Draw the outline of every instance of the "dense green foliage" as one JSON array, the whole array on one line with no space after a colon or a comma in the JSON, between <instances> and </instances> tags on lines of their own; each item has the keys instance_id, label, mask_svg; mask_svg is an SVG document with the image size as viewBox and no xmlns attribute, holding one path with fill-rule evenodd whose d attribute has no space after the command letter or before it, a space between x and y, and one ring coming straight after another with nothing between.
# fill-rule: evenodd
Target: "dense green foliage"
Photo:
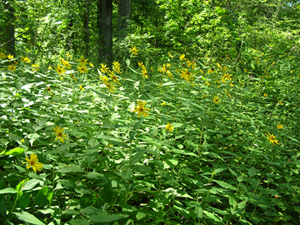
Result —
<instances>
[{"instance_id":1,"label":"dense green foliage","mask_svg":"<svg viewBox=\"0 0 300 225\"><path fill-rule=\"evenodd\" d=\"M84 1L16 1L12 4L15 10L16 55L12 56L0 42L0 111L0 172L0 224L9 224L186 224L300 224L299 135L300 110L299 105L300 94L298 86L300 82L299 55L299 25L298 18L300 6L298 2L251 0L236 1L168 0L132 0L132 17L127 38L118 38L117 0L114 4L114 61L112 69L98 62L97 51L97 1L90 1L90 36L89 43L84 43ZM86 44L90 47L89 58L85 57ZM0 21L5 22L8 18L2 17ZM1 10L5 12L5 7L1 5Z\"/></svg>"}]
</instances>

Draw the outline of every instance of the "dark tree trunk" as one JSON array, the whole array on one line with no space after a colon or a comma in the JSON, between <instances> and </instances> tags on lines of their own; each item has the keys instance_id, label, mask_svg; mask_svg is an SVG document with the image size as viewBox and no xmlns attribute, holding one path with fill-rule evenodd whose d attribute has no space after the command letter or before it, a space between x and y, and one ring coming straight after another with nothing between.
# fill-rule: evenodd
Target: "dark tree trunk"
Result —
<instances>
[{"instance_id":1,"label":"dark tree trunk","mask_svg":"<svg viewBox=\"0 0 300 225\"><path fill-rule=\"evenodd\" d=\"M99 62L107 64L107 66L111 68L112 66L112 0L98 0L98 17L99 37Z\"/></svg>"},{"instance_id":2,"label":"dark tree trunk","mask_svg":"<svg viewBox=\"0 0 300 225\"><path fill-rule=\"evenodd\" d=\"M128 20L130 20L131 16L131 0L119 0L119 7L118 11L119 15L119 33L121 38L123 38L127 36Z\"/></svg>"},{"instance_id":3,"label":"dark tree trunk","mask_svg":"<svg viewBox=\"0 0 300 225\"><path fill-rule=\"evenodd\" d=\"M6 15L6 19L5 23L6 23L5 27L4 42L8 44L6 44L6 49L7 53L12 54L10 55L15 55L15 30L14 26L15 20L14 14L15 12L13 6L13 4L14 0L10 0L5 3L5 9L7 10Z\"/></svg>"},{"instance_id":4,"label":"dark tree trunk","mask_svg":"<svg viewBox=\"0 0 300 225\"><path fill-rule=\"evenodd\" d=\"M85 49L85 57L89 58L89 16L90 12L89 5L89 0L86 0L86 8L84 20L84 29L85 37L84 35Z\"/></svg>"}]
</instances>

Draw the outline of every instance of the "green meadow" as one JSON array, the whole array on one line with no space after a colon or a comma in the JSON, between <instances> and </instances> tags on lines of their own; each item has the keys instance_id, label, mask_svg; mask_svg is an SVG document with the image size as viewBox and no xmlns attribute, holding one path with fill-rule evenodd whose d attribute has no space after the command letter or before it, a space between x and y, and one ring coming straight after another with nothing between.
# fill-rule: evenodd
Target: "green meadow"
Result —
<instances>
[{"instance_id":1,"label":"green meadow","mask_svg":"<svg viewBox=\"0 0 300 225\"><path fill-rule=\"evenodd\" d=\"M4 49L0 49L0 196L0 224L48 224L52 225L67 224L73 225L104 224L120 225L139 224L226 224L299 224L300 219L299 132L300 111L299 104L300 94L299 43L296 31L291 34L280 28L273 32L269 25L262 24L260 29L249 25L237 49L211 45L208 40L216 34L215 44L223 38L234 38L225 31L217 31L206 38L202 47L178 45L174 48L154 47L149 39L136 31L125 41L115 41L120 54L115 57L111 67L104 62L98 63L94 55L88 58L82 53L62 48L46 57L42 50L38 54L25 44L20 44L15 56ZM211 10L217 13L219 9L212 5ZM190 33L185 37L193 38Z\"/></svg>"}]
</instances>

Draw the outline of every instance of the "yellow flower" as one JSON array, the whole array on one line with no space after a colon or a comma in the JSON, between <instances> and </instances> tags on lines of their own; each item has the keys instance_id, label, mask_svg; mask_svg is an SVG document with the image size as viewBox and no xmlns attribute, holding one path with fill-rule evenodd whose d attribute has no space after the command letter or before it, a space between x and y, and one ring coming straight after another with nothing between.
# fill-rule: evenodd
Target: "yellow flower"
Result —
<instances>
[{"instance_id":1,"label":"yellow flower","mask_svg":"<svg viewBox=\"0 0 300 225\"><path fill-rule=\"evenodd\" d=\"M208 81L204 82L208 85L206 86L210 86L210 83Z\"/></svg>"},{"instance_id":2,"label":"yellow flower","mask_svg":"<svg viewBox=\"0 0 300 225\"><path fill-rule=\"evenodd\" d=\"M268 132L268 134L266 133L265 135L269 138L267 138L274 147L274 143L275 144L279 145L278 140L276 140L276 136L273 135Z\"/></svg>"},{"instance_id":3,"label":"yellow flower","mask_svg":"<svg viewBox=\"0 0 300 225\"><path fill-rule=\"evenodd\" d=\"M77 67L78 71L78 72L83 73L87 73L88 71L87 67L86 67L82 65L81 65Z\"/></svg>"},{"instance_id":4,"label":"yellow flower","mask_svg":"<svg viewBox=\"0 0 300 225\"><path fill-rule=\"evenodd\" d=\"M173 77L172 78L172 73L168 70L167 66L168 67L169 66L170 68L170 63L168 66L168 63L166 68L166 66L164 63L162 67L161 65L158 69L158 71L163 73L164 74L165 74L172 79Z\"/></svg>"},{"instance_id":5,"label":"yellow flower","mask_svg":"<svg viewBox=\"0 0 300 225\"><path fill-rule=\"evenodd\" d=\"M111 71L109 75L110 77L113 81L114 82L119 84L120 85L122 84L120 83L117 76L115 76L114 71Z\"/></svg>"},{"instance_id":6,"label":"yellow flower","mask_svg":"<svg viewBox=\"0 0 300 225\"><path fill-rule=\"evenodd\" d=\"M216 96L215 96L213 100L216 104L219 104L220 102L219 98Z\"/></svg>"},{"instance_id":7,"label":"yellow flower","mask_svg":"<svg viewBox=\"0 0 300 225\"><path fill-rule=\"evenodd\" d=\"M143 62L138 62L138 66L141 67L143 66Z\"/></svg>"},{"instance_id":8,"label":"yellow flower","mask_svg":"<svg viewBox=\"0 0 300 225\"><path fill-rule=\"evenodd\" d=\"M27 158L25 158L27 162L23 162L23 164L27 163L27 165L26 169L30 169L31 166L32 168L36 173L38 169L38 172L39 170L40 172L43 166L43 164L38 162L38 160L37 155L36 155L32 153L30 157L30 160L28 156L25 157Z\"/></svg>"},{"instance_id":9,"label":"yellow flower","mask_svg":"<svg viewBox=\"0 0 300 225\"><path fill-rule=\"evenodd\" d=\"M80 66L84 67L86 64L88 60L89 59L84 59L83 55L81 55L81 59L77 60L78 62L79 60L80 64L79 62Z\"/></svg>"},{"instance_id":10,"label":"yellow flower","mask_svg":"<svg viewBox=\"0 0 300 225\"><path fill-rule=\"evenodd\" d=\"M207 95L205 94L204 93L203 98L207 98Z\"/></svg>"},{"instance_id":11,"label":"yellow flower","mask_svg":"<svg viewBox=\"0 0 300 225\"><path fill-rule=\"evenodd\" d=\"M222 82L225 82L227 79L228 81L233 79L231 77L232 75L233 74L230 75L227 73L226 72L222 78Z\"/></svg>"},{"instance_id":12,"label":"yellow flower","mask_svg":"<svg viewBox=\"0 0 300 225\"><path fill-rule=\"evenodd\" d=\"M148 78L148 72L146 68L144 67L143 66L142 73L143 77Z\"/></svg>"},{"instance_id":13,"label":"yellow flower","mask_svg":"<svg viewBox=\"0 0 300 225\"><path fill-rule=\"evenodd\" d=\"M284 127L283 126L282 124L278 124L276 127L280 130Z\"/></svg>"},{"instance_id":14,"label":"yellow flower","mask_svg":"<svg viewBox=\"0 0 300 225\"><path fill-rule=\"evenodd\" d=\"M30 63L32 61L27 57L21 57L21 61L24 63Z\"/></svg>"},{"instance_id":15,"label":"yellow flower","mask_svg":"<svg viewBox=\"0 0 300 225\"><path fill-rule=\"evenodd\" d=\"M104 84L107 85L109 81L109 78L105 76L100 76L101 79Z\"/></svg>"},{"instance_id":16,"label":"yellow flower","mask_svg":"<svg viewBox=\"0 0 300 225\"><path fill-rule=\"evenodd\" d=\"M101 64L101 69L99 70L103 73L104 73L109 71L109 67L108 69L107 66L103 64Z\"/></svg>"},{"instance_id":17,"label":"yellow flower","mask_svg":"<svg viewBox=\"0 0 300 225\"><path fill-rule=\"evenodd\" d=\"M269 95L266 93L264 93L264 97L267 97Z\"/></svg>"},{"instance_id":18,"label":"yellow flower","mask_svg":"<svg viewBox=\"0 0 300 225\"><path fill-rule=\"evenodd\" d=\"M172 55L168 52L169 57L173 58L173 55Z\"/></svg>"},{"instance_id":19,"label":"yellow flower","mask_svg":"<svg viewBox=\"0 0 300 225\"><path fill-rule=\"evenodd\" d=\"M173 132L174 126L170 126L172 125L169 123L166 125L166 129L171 132Z\"/></svg>"},{"instance_id":20,"label":"yellow flower","mask_svg":"<svg viewBox=\"0 0 300 225\"><path fill-rule=\"evenodd\" d=\"M244 68L244 72L248 73L246 72L248 72L247 69Z\"/></svg>"},{"instance_id":21,"label":"yellow flower","mask_svg":"<svg viewBox=\"0 0 300 225\"><path fill-rule=\"evenodd\" d=\"M79 88L83 91L84 90L85 90L81 84Z\"/></svg>"},{"instance_id":22,"label":"yellow flower","mask_svg":"<svg viewBox=\"0 0 300 225\"><path fill-rule=\"evenodd\" d=\"M64 139L68 140L66 135L64 133L63 135L64 128L61 129L59 126L55 126L57 127L52 129L54 129L56 133L55 132L56 137L55 141L59 139L60 141L60 142L64 143L64 142L63 138Z\"/></svg>"},{"instance_id":23,"label":"yellow flower","mask_svg":"<svg viewBox=\"0 0 300 225\"><path fill-rule=\"evenodd\" d=\"M70 73L70 76L75 80L73 81L77 81L77 80L72 73L71 75Z\"/></svg>"},{"instance_id":24,"label":"yellow flower","mask_svg":"<svg viewBox=\"0 0 300 225\"><path fill-rule=\"evenodd\" d=\"M116 86L112 84L114 83L107 83L106 86L107 90L108 88L110 92L113 93L115 92L115 88Z\"/></svg>"},{"instance_id":25,"label":"yellow flower","mask_svg":"<svg viewBox=\"0 0 300 225\"><path fill-rule=\"evenodd\" d=\"M204 73L202 69L200 69L200 71L204 76Z\"/></svg>"},{"instance_id":26,"label":"yellow flower","mask_svg":"<svg viewBox=\"0 0 300 225\"><path fill-rule=\"evenodd\" d=\"M67 57L72 58L72 57L68 51L66 54Z\"/></svg>"},{"instance_id":27,"label":"yellow flower","mask_svg":"<svg viewBox=\"0 0 300 225\"><path fill-rule=\"evenodd\" d=\"M64 74L65 74L66 71L65 68L64 68L59 65L58 64L56 68L55 66L55 70L59 75Z\"/></svg>"},{"instance_id":28,"label":"yellow flower","mask_svg":"<svg viewBox=\"0 0 300 225\"><path fill-rule=\"evenodd\" d=\"M63 61L63 64L66 68L71 69L71 64L66 60L67 61Z\"/></svg>"},{"instance_id":29,"label":"yellow flower","mask_svg":"<svg viewBox=\"0 0 300 225\"><path fill-rule=\"evenodd\" d=\"M14 57L14 56L10 54L8 55L7 56L8 59L13 59Z\"/></svg>"},{"instance_id":30,"label":"yellow flower","mask_svg":"<svg viewBox=\"0 0 300 225\"><path fill-rule=\"evenodd\" d=\"M145 106L146 102L144 101L138 101L137 99L138 106L136 106L136 109L131 112L138 112L138 116L140 119L142 113L144 117L149 116L147 112L147 111L151 111L150 110L149 108L145 108Z\"/></svg>"},{"instance_id":31,"label":"yellow flower","mask_svg":"<svg viewBox=\"0 0 300 225\"><path fill-rule=\"evenodd\" d=\"M167 103L163 102L162 101L161 106L163 106Z\"/></svg>"},{"instance_id":32,"label":"yellow flower","mask_svg":"<svg viewBox=\"0 0 300 225\"><path fill-rule=\"evenodd\" d=\"M0 57L1 59L5 59L6 57L5 53L1 52L0 53Z\"/></svg>"},{"instance_id":33,"label":"yellow flower","mask_svg":"<svg viewBox=\"0 0 300 225\"><path fill-rule=\"evenodd\" d=\"M54 69L50 66L47 68L50 70Z\"/></svg>"},{"instance_id":34,"label":"yellow flower","mask_svg":"<svg viewBox=\"0 0 300 225\"><path fill-rule=\"evenodd\" d=\"M137 50L135 46L131 48L130 49L130 50L133 56L134 55L138 55L138 51L140 50Z\"/></svg>"},{"instance_id":35,"label":"yellow flower","mask_svg":"<svg viewBox=\"0 0 300 225\"><path fill-rule=\"evenodd\" d=\"M90 61L89 65L93 68L94 66Z\"/></svg>"},{"instance_id":36,"label":"yellow flower","mask_svg":"<svg viewBox=\"0 0 300 225\"><path fill-rule=\"evenodd\" d=\"M181 54L180 56L180 60L184 60L185 58L185 54Z\"/></svg>"},{"instance_id":37,"label":"yellow flower","mask_svg":"<svg viewBox=\"0 0 300 225\"><path fill-rule=\"evenodd\" d=\"M33 66L32 71L39 71L39 65L35 64L32 64L31 66L32 68Z\"/></svg>"},{"instance_id":38,"label":"yellow flower","mask_svg":"<svg viewBox=\"0 0 300 225\"><path fill-rule=\"evenodd\" d=\"M278 103L281 105L283 105L283 102L279 100Z\"/></svg>"},{"instance_id":39,"label":"yellow flower","mask_svg":"<svg viewBox=\"0 0 300 225\"><path fill-rule=\"evenodd\" d=\"M227 90L225 90L226 94L230 97L232 97Z\"/></svg>"},{"instance_id":40,"label":"yellow flower","mask_svg":"<svg viewBox=\"0 0 300 225\"><path fill-rule=\"evenodd\" d=\"M11 64L12 65L8 65L7 68L8 70L15 71L17 67L15 65Z\"/></svg>"}]
</instances>

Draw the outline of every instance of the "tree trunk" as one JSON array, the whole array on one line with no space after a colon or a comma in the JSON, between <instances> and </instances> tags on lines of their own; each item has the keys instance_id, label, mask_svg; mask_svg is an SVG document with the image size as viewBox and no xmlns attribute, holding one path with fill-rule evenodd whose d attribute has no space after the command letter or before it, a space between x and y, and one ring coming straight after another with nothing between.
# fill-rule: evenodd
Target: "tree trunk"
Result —
<instances>
[{"instance_id":1,"label":"tree trunk","mask_svg":"<svg viewBox=\"0 0 300 225\"><path fill-rule=\"evenodd\" d=\"M127 36L128 20L130 20L131 16L131 0L119 0L119 7L118 11L119 15L119 33L121 38L123 38Z\"/></svg>"},{"instance_id":2,"label":"tree trunk","mask_svg":"<svg viewBox=\"0 0 300 225\"><path fill-rule=\"evenodd\" d=\"M89 58L89 16L90 12L89 5L89 0L86 0L86 8L84 20L84 30L85 38L84 36L85 48L85 57Z\"/></svg>"},{"instance_id":3,"label":"tree trunk","mask_svg":"<svg viewBox=\"0 0 300 225\"><path fill-rule=\"evenodd\" d=\"M112 0L98 0L98 17L99 37L99 62L101 63L105 63L110 69L112 66Z\"/></svg>"},{"instance_id":4,"label":"tree trunk","mask_svg":"<svg viewBox=\"0 0 300 225\"><path fill-rule=\"evenodd\" d=\"M14 0L10 0L5 3L5 8L7 11L6 15L6 19L5 24L6 22L5 31L4 40L6 44L6 49L7 53L8 53L15 56L15 29L14 27L15 19L14 15L15 11L13 7L13 4Z\"/></svg>"}]
</instances>

